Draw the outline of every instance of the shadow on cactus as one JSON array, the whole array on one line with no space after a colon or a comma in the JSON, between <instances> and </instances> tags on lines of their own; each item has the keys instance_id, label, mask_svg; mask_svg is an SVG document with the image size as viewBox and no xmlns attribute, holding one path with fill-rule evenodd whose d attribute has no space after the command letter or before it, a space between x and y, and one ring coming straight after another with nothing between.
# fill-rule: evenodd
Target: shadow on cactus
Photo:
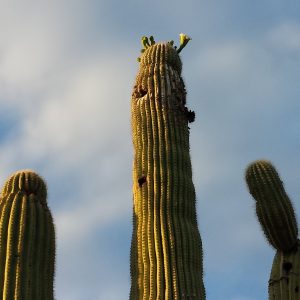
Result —
<instances>
[{"instance_id":1,"label":"shadow on cactus","mask_svg":"<svg viewBox=\"0 0 300 300\"><path fill-rule=\"evenodd\" d=\"M15 173L5 183L0 196L0 295L2 295L2 299L13 300L30 300L34 299L53 300L53 288L55 265L55 232L52 217L46 202L47 192L45 183L41 177L31 170L23 170Z\"/></svg>"},{"instance_id":2,"label":"shadow on cactus","mask_svg":"<svg viewBox=\"0 0 300 300\"><path fill-rule=\"evenodd\" d=\"M282 182L274 166L269 161L259 160L250 164L246 170L246 181L250 192L255 200L256 206L256 213L264 233L268 241L277 251L274 259L270 277L268 291L270 300L293 300L300 299L300 244L297 238L298 234L298 227L293 207L291 201L286 193Z\"/></svg>"}]
</instances>

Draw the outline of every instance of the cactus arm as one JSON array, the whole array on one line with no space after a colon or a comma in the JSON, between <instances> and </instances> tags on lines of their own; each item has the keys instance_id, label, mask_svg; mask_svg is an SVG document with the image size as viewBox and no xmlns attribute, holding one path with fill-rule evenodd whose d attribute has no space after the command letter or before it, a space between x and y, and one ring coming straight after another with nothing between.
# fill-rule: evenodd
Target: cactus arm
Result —
<instances>
[{"instance_id":1,"label":"cactus arm","mask_svg":"<svg viewBox=\"0 0 300 300\"><path fill-rule=\"evenodd\" d=\"M298 232L298 228L293 207L291 202L284 189L283 184L274 166L268 161L263 160L259 160L250 164L246 170L246 180L249 190L256 202L256 213L264 233L268 241L277 251L273 261L268 288L269 300L296 300L300 299L300 242L297 238Z\"/></svg>"},{"instance_id":2,"label":"cactus arm","mask_svg":"<svg viewBox=\"0 0 300 300\"><path fill-rule=\"evenodd\" d=\"M298 228L292 204L284 189L282 182L276 170L269 161L260 160L249 165L246 172L246 180L250 192L256 201L256 213L265 235L270 244L276 249L284 251L288 251L294 247L297 243Z\"/></svg>"},{"instance_id":3,"label":"cactus arm","mask_svg":"<svg viewBox=\"0 0 300 300\"><path fill-rule=\"evenodd\" d=\"M40 299L53 300L54 261L55 259L55 235L52 217L47 205L46 198L46 186L42 179L35 173L31 171L25 170L13 174L5 184L1 194L0 245L0 291L2 298L8 300L12 299L19 300Z\"/></svg>"}]
</instances>

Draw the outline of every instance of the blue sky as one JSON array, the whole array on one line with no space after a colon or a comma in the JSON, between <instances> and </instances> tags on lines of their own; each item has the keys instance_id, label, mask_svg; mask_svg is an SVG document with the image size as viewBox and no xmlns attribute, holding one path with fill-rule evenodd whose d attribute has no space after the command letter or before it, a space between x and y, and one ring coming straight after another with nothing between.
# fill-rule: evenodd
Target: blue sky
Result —
<instances>
[{"instance_id":1,"label":"blue sky","mask_svg":"<svg viewBox=\"0 0 300 300\"><path fill-rule=\"evenodd\" d=\"M248 193L244 180L244 170L251 161L261 158L270 159L279 171L299 216L300 212L299 193L300 101L300 1L229 1L156 1L122 1L68 0L38 1L0 0L0 178L2 183L14 171L25 168L35 169L47 182L49 194L48 201L55 220L57 235L56 299L61 300L113 300L128 299L130 283L129 266L132 209L131 178L133 151L130 128L130 97L137 69L141 35L154 35L156 41L178 40L181 31L191 36L192 40L181 54L189 108L196 111L196 121L191 126L191 154L193 169L193 180L196 188L198 220L204 248L205 283L208 300L267 300L267 283L275 251L267 244L255 216L253 200Z\"/></svg>"}]
</instances>

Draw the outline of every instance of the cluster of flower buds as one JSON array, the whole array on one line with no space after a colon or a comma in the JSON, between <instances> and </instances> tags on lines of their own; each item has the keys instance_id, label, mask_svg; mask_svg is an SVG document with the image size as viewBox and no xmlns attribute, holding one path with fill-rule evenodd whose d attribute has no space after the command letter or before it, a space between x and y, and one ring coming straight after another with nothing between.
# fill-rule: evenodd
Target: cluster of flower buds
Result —
<instances>
[{"instance_id":1,"label":"cluster of flower buds","mask_svg":"<svg viewBox=\"0 0 300 300\"><path fill-rule=\"evenodd\" d=\"M174 45L174 41L172 40L168 42L170 45L174 47L175 50L176 48L177 53L180 53L182 50L187 44L191 39L188 35L181 33L180 34L180 45L178 49L177 50L177 46L173 46ZM155 44L155 41L153 36L150 36L149 38L145 36L142 36L141 41L141 43L143 47L141 50L141 53L144 53L146 49L150 47ZM139 57L137 58L138 62L140 62L141 58Z\"/></svg>"}]
</instances>

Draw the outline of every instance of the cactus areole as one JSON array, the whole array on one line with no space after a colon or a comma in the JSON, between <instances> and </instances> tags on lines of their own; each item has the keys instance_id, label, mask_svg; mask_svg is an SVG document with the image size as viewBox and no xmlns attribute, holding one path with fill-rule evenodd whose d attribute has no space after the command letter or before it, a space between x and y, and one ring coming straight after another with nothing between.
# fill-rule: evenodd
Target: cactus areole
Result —
<instances>
[{"instance_id":1,"label":"cactus areole","mask_svg":"<svg viewBox=\"0 0 300 300\"><path fill-rule=\"evenodd\" d=\"M178 52L171 42L156 44L151 36L151 45L143 38L142 42L145 48L140 58L140 67L133 91L131 104L132 124L132 131L134 150L133 175L133 200L134 204L133 221L133 231L131 249L131 287L130 300L145 299L205 299L205 293L203 281L202 250L202 245L196 218L195 191L192 179L192 171L189 150L189 131L188 124L194 114L186 108L186 93L183 81L181 77L182 64Z\"/></svg>"}]
</instances>

